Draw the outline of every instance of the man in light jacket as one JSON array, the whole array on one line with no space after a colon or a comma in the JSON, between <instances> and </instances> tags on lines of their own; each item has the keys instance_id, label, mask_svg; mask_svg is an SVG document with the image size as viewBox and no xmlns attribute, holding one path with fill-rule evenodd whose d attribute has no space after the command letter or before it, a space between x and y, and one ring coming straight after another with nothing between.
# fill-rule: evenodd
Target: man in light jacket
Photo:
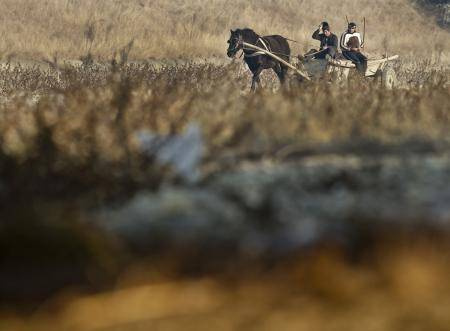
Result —
<instances>
[{"instance_id":1,"label":"man in light jacket","mask_svg":"<svg viewBox=\"0 0 450 331\"><path fill-rule=\"evenodd\" d=\"M343 56L347 59L352 61L356 66L359 71L363 74L365 73L367 66L367 57L361 53L361 47L363 47L363 42L361 38L360 33L356 32L356 24L352 22L348 24L348 30L342 34L340 40L340 46Z\"/></svg>"}]
</instances>

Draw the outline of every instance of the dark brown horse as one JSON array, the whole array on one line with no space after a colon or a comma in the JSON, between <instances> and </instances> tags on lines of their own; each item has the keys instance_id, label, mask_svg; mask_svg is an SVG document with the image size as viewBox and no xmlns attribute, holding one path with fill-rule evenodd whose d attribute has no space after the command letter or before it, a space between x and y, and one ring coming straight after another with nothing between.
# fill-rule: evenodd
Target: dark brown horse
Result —
<instances>
[{"instance_id":1,"label":"dark brown horse","mask_svg":"<svg viewBox=\"0 0 450 331\"><path fill-rule=\"evenodd\" d=\"M256 88L256 84L261 85L259 76L263 69L273 69L277 75L281 84L284 84L288 67L267 55L262 52L247 48L242 44L245 42L257 46L273 53L289 63L290 52L290 48L286 38L278 35L260 36L251 29L246 28L244 29L230 30L231 34L228 41L229 45L227 52L228 57L235 57L239 50L243 49L244 55L244 60L253 74L251 89L253 92Z\"/></svg>"}]
</instances>

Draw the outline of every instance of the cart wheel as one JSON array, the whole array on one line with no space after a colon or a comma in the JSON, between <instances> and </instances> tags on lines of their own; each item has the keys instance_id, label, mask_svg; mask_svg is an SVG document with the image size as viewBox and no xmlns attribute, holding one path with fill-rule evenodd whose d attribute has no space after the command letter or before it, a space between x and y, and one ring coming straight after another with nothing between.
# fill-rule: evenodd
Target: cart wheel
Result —
<instances>
[{"instance_id":1,"label":"cart wheel","mask_svg":"<svg viewBox=\"0 0 450 331\"><path fill-rule=\"evenodd\" d=\"M388 67L383 70L381 74L381 78L382 86L388 89L392 89L392 88L397 86L397 79L395 71L393 68Z\"/></svg>"}]
</instances>

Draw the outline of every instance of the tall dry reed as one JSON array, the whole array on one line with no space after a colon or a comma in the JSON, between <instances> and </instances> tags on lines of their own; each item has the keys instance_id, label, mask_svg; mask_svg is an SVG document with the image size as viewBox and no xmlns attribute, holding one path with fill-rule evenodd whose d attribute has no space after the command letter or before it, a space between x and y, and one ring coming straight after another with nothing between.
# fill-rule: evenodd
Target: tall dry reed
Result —
<instances>
[{"instance_id":1,"label":"tall dry reed","mask_svg":"<svg viewBox=\"0 0 450 331\"><path fill-rule=\"evenodd\" d=\"M367 20L366 37L366 51L373 54L394 53L416 57L424 57L446 62L449 56L449 33L437 26L432 19L423 15L407 0L389 0L373 1L367 0L323 1L303 0L299 1L287 0L255 0L249 1L237 0L229 1L179 0L175 1L151 0L52 0L46 1L14 0L1 0L0 54L4 61L15 57L41 60L62 59L79 59L89 53L95 59L105 60L117 55L133 40L133 45L129 59L224 56L229 29L240 27L251 27L261 34L279 34L298 40L300 44L291 44L297 54L317 45L311 38L311 34L321 21L326 20L330 23L335 33L340 34L346 27L345 16L359 24L365 16Z\"/></svg>"}]
</instances>

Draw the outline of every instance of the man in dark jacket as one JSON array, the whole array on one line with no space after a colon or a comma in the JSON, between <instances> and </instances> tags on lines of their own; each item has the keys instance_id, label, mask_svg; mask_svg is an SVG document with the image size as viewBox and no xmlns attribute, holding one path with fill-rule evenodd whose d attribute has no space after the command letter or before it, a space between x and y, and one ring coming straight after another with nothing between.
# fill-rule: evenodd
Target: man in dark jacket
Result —
<instances>
[{"instance_id":1,"label":"man in dark jacket","mask_svg":"<svg viewBox=\"0 0 450 331\"><path fill-rule=\"evenodd\" d=\"M313 57L317 59L325 59L328 55L332 58L334 58L337 52L338 43L338 39L335 34L331 33L329 24L326 22L322 22L318 29L313 33L312 38L320 41L320 51L316 53Z\"/></svg>"}]
</instances>

